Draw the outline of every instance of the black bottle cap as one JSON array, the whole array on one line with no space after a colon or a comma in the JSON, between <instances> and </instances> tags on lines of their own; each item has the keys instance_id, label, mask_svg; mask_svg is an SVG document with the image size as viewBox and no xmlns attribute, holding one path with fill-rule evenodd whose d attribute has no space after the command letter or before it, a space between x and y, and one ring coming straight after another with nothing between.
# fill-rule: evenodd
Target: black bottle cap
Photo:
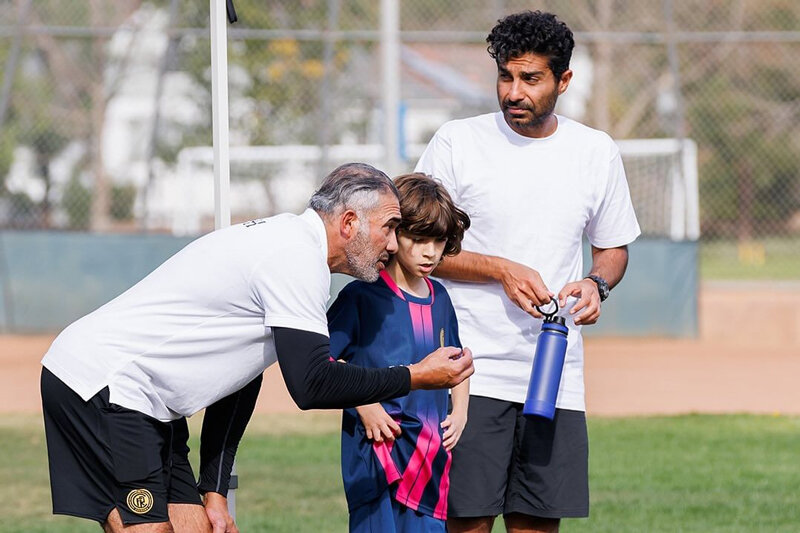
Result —
<instances>
[{"instance_id":1,"label":"black bottle cap","mask_svg":"<svg viewBox=\"0 0 800 533\"><path fill-rule=\"evenodd\" d=\"M562 326L565 326L565 318L561 316L549 315L545 317L544 322L546 324L551 323L558 324Z\"/></svg>"}]
</instances>

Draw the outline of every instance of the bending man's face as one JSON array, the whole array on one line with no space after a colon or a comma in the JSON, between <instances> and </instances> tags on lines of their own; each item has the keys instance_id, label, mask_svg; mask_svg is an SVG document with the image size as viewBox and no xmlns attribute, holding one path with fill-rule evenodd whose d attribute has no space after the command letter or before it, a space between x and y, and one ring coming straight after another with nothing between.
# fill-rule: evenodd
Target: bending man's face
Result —
<instances>
[{"instance_id":1,"label":"bending man's face","mask_svg":"<svg viewBox=\"0 0 800 533\"><path fill-rule=\"evenodd\" d=\"M384 269L391 255L397 251L397 243L395 231L400 221L400 212L399 203L392 193L380 194L380 199L377 207L371 210L360 213L358 233L345 247L345 252L350 272L354 277L370 282L376 281L379 276L379 271Z\"/></svg>"},{"instance_id":2,"label":"bending man's face","mask_svg":"<svg viewBox=\"0 0 800 533\"><path fill-rule=\"evenodd\" d=\"M521 56L509 59L505 64L498 64L497 85L498 100L506 122L516 132L524 136L539 136L541 130L553 114L558 97L566 90L573 72L567 70L558 81L550 69L547 57L532 53L528 53Z\"/></svg>"}]
</instances>

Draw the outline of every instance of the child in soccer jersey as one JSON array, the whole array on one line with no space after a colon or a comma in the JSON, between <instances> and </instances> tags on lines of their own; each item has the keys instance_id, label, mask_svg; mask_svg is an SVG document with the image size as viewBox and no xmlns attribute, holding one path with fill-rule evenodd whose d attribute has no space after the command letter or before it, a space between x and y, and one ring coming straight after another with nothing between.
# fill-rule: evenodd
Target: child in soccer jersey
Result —
<instances>
[{"instance_id":1,"label":"child in soccer jersey","mask_svg":"<svg viewBox=\"0 0 800 533\"><path fill-rule=\"evenodd\" d=\"M394 178L400 197L402 221L397 230L398 249L376 282L353 281L342 290L328 312L331 355L366 368L413 364L440 346L461 346L455 313L447 292L441 284L428 278L444 256L458 254L465 230L471 225L467 214L455 206L446 190L429 176L417 173ZM445 531L451 450L459 440L467 420L468 380L452 389L452 412L448 413L448 390L413 390L406 396L385 402L344 410L342 426L342 474L350 516L350 532L412 533Z\"/></svg>"}]
</instances>

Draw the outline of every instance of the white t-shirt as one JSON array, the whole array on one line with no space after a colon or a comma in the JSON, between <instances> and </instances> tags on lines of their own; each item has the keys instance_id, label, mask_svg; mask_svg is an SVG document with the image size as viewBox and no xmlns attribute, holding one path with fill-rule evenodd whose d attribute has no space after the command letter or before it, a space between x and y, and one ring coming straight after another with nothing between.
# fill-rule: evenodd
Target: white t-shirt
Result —
<instances>
[{"instance_id":1,"label":"white t-shirt","mask_svg":"<svg viewBox=\"0 0 800 533\"><path fill-rule=\"evenodd\" d=\"M463 250L507 258L537 270L548 288L556 294L569 282L582 279L585 273L582 261L582 235L598 248L618 247L633 242L640 232L631 201L618 147L607 134L558 115L558 129L549 137L537 139L520 136L507 125L501 112L447 122L437 132L418 162L416 170L430 174L447 188L456 204L470 215L472 224L463 241ZM541 322L522 311L507 297L500 283L467 283L444 280L457 312L462 343L473 351L475 371L470 384L470 394L524 403ZM567 354L557 404L564 409L585 410L583 371L583 349L580 327L567 317L569 330Z\"/></svg>"},{"instance_id":2,"label":"white t-shirt","mask_svg":"<svg viewBox=\"0 0 800 533\"><path fill-rule=\"evenodd\" d=\"M189 244L125 293L66 328L56 339L41 363L86 401L107 385L111 402L165 421L193 414L247 384L277 360L270 327L288 327L327 335L326 303L329 297L330 274L327 262L327 239L323 221L310 209L299 215L285 214L240 224L208 234Z\"/></svg>"}]
</instances>

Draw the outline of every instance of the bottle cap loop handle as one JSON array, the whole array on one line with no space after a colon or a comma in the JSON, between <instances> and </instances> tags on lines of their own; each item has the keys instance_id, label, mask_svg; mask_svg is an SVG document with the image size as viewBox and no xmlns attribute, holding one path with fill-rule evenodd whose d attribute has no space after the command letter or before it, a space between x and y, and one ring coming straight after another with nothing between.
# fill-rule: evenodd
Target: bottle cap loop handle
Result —
<instances>
[{"instance_id":1,"label":"bottle cap loop handle","mask_svg":"<svg viewBox=\"0 0 800 533\"><path fill-rule=\"evenodd\" d=\"M555 317L559 310L559 306L556 298L551 298L551 301L545 305L553 304L556 308L551 312L547 312L543 311L541 307L537 305L533 306L549 321L550 321Z\"/></svg>"}]
</instances>

